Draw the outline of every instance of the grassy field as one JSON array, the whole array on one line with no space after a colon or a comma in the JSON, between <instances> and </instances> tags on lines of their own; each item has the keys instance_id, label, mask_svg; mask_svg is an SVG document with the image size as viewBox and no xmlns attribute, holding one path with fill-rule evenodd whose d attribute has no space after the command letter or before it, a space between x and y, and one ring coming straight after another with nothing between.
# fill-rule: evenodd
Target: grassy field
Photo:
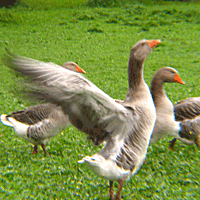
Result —
<instances>
[{"instance_id":1,"label":"grassy field","mask_svg":"<svg viewBox=\"0 0 200 200\"><path fill-rule=\"evenodd\" d=\"M66 61L75 61L87 72L85 76L110 96L117 99L124 99L127 89L127 65L131 47L140 39L162 39L162 44L155 48L145 62L144 76L148 85L155 71L161 67L168 66L176 68L180 73L181 78L187 83L183 86L175 83L166 85L166 91L173 103L191 96L200 96L199 82L200 62L200 54L199 50L200 42L200 5L196 3L162 2L153 5L148 3L143 4L138 1L134 4L117 7L92 7L86 6L85 1L78 1L77 5L64 6L64 1L57 1L61 3L43 6L45 1L34 1L29 0L16 7L7 9L0 7L0 59L5 52L5 47L17 54L40 60L61 64ZM108 199L108 182L94 175L87 167L77 164L78 160L86 155L92 155L102 147L94 147L84 134L71 126L49 142L46 146L50 156L46 157L41 149L38 155L32 155L32 144L20 139L11 128L0 124L0 193L1 199L83 199L94 199L99 200ZM137 174L125 183L122 195L124 200L135 199L141 200L145 199L200 199L200 154L196 147L185 145L178 141L174 151L168 151L169 141L173 138L169 137L149 147L147 158L145 163ZM14 74L0 62L0 75L1 79L0 90L0 108L1 114L25 108L33 104L22 98L19 90L20 86ZM38 2L42 4L33 4Z\"/></svg>"}]
</instances>

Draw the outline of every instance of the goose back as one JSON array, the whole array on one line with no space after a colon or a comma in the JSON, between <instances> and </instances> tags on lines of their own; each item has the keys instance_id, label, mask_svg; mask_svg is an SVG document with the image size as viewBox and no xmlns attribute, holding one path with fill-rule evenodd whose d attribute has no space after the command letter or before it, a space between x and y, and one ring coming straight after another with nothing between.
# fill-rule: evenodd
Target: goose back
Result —
<instances>
[{"instance_id":1,"label":"goose back","mask_svg":"<svg viewBox=\"0 0 200 200\"><path fill-rule=\"evenodd\" d=\"M174 104L174 107L175 117L177 121L181 121L187 119L191 119L195 118L195 117L200 115L200 97L192 97L181 101L176 104Z\"/></svg>"}]
</instances>

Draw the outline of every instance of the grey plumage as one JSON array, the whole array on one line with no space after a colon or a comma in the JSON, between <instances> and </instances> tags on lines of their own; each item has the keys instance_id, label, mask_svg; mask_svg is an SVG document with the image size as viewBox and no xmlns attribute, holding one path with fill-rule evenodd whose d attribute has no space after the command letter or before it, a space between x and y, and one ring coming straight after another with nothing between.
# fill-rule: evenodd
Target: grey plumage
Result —
<instances>
[{"instance_id":1,"label":"grey plumage","mask_svg":"<svg viewBox=\"0 0 200 200\"><path fill-rule=\"evenodd\" d=\"M195 118L195 117L200 115L200 97L192 97L181 101L176 104L174 104L174 108L175 116L176 121L182 121L186 119L191 119Z\"/></svg>"},{"instance_id":2,"label":"grey plumage","mask_svg":"<svg viewBox=\"0 0 200 200\"><path fill-rule=\"evenodd\" d=\"M97 145L105 142L104 148L97 154L97 158L102 160L96 168L90 167L97 175L103 175L105 179L112 180L125 179L136 173L144 162L156 117L154 104L148 87L143 78L143 62L150 53L153 47L161 42L157 40L141 40L131 49L128 69L129 83L129 89L123 104L119 104L113 99L81 75L68 70L65 70L61 67L52 65L39 61L13 55L8 55L7 62L12 69L32 78L36 84L37 94L46 101L55 103L61 107L63 112L68 116L71 123L80 130L86 133L93 142Z\"/></svg>"},{"instance_id":3,"label":"grey plumage","mask_svg":"<svg viewBox=\"0 0 200 200\"><path fill-rule=\"evenodd\" d=\"M40 61L25 58L13 55L10 55L7 60L11 67L24 74L28 76L34 77L34 81L37 81L40 86L35 88L39 89L38 94L40 96L49 102L59 102L64 112L68 115L70 120L72 124L80 130L86 132L89 136L92 141L96 144L102 143L110 132L118 132L117 127L113 124L120 124L122 120L125 122L126 113L126 109L122 106L118 104L110 97L81 75L71 71L58 66L55 67L46 63ZM121 115L121 120L118 115Z\"/></svg>"},{"instance_id":4,"label":"grey plumage","mask_svg":"<svg viewBox=\"0 0 200 200\"><path fill-rule=\"evenodd\" d=\"M179 76L177 71L169 66L161 68L155 73L151 83L151 91L156 108L156 112L157 116L156 122L152 136L151 140L151 144L162 138L166 137L167 135L171 135L176 138L180 140L186 144L193 144L195 140L196 136L194 135L198 135L199 123L198 119L182 122L175 119L174 107L172 103L166 94L163 86L165 82L166 83L178 82L179 83L184 84L184 83ZM189 101L186 103L184 103L185 107L186 108L180 107L181 104L176 108L177 112L176 114L178 115L180 120L180 115L182 112L182 117L190 116L193 117L197 110L194 111L194 107L199 107L195 104L193 107L189 106L188 107ZM195 134L190 134L193 132Z\"/></svg>"},{"instance_id":5,"label":"grey plumage","mask_svg":"<svg viewBox=\"0 0 200 200\"><path fill-rule=\"evenodd\" d=\"M182 129L180 133L181 136L190 139L195 139L195 144L200 148L199 142L200 140L200 97L192 97L183 100L174 105L174 109L175 117L176 121L181 121ZM174 146L176 141L176 138L174 138L170 143L169 149L173 149Z\"/></svg>"},{"instance_id":6,"label":"grey plumage","mask_svg":"<svg viewBox=\"0 0 200 200\"><path fill-rule=\"evenodd\" d=\"M34 147L33 154L37 153L38 149L37 145L40 144L46 154L48 154L45 147L45 143L52 137L57 135L63 129L70 125L70 122L68 117L62 110L60 106L53 104L47 103L49 104L41 104L34 106L28 108L24 110L13 112L8 115L4 115L6 114L1 115L1 121L6 125L13 127L16 133L21 137L29 141L35 145ZM85 71L79 67L76 63L72 62L67 62L62 65L62 67L64 70L68 69L72 71L81 73L85 73ZM59 66L51 62L46 64L56 68ZM9 56L8 60L4 60L8 65Z\"/></svg>"},{"instance_id":7,"label":"grey plumage","mask_svg":"<svg viewBox=\"0 0 200 200\"><path fill-rule=\"evenodd\" d=\"M3 124L13 127L17 135L18 135L24 139L34 144L35 145L34 147L33 154L37 153L37 145L41 145L45 153L48 154L45 147L45 143L49 141L51 137L56 136L59 132L71 124L70 123L68 116L64 114L64 113L60 107L56 105L50 104L41 104L39 105L33 106L23 110L11 113L8 115L2 114L1 116L1 120Z\"/></svg>"},{"instance_id":8,"label":"grey plumage","mask_svg":"<svg viewBox=\"0 0 200 200\"><path fill-rule=\"evenodd\" d=\"M49 104L49 103L47 104L38 104L40 105L30 107L24 110L16 111L12 112L11 114L7 115L7 117L11 117L11 116L15 119L20 122L28 125L32 125L41 121L42 120L47 119L53 110L57 109L57 106L53 104Z\"/></svg>"}]
</instances>

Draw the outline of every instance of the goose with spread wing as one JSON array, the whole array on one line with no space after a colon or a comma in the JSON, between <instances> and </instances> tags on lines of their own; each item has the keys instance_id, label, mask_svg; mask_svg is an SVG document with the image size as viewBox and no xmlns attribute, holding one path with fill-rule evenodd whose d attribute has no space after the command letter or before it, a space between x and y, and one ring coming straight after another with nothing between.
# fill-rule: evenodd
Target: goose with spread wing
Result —
<instances>
[{"instance_id":1,"label":"goose with spread wing","mask_svg":"<svg viewBox=\"0 0 200 200\"><path fill-rule=\"evenodd\" d=\"M196 133L195 143L200 149L200 143L199 145L200 137L200 97L190 97L192 98L188 98L181 101L176 104L174 104L174 108L175 116L176 121L182 121L182 124L186 124L184 125L184 129L189 129L186 127L190 127L190 129L186 132L190 131L190 133ZM169 149L173 149L174 146L177 139L175 138L171 141L170 142ZM185 133L184 136L187 136ZM187 137L192 137L190 136L189 136Z\"/></svg>"},{"instance_id":2,"label":"goose with spread wing","mask_svg":"<svg viewBox=\"0 0 200 200\"><path fill-rule=\"evenodd\" d=\"M33 154L38 153L38 145L41 145L42 149L43 149L44 153L48 155L48 153L46 150L45 144L49 141L51 137L55 136L62 130L67 127L70 123L67 115L65 115L60 106L53 104L48 103L46 104L41 104L27 108L28 109L13 112L7 115L2 113L1 118L1 122L5 125L13 127L13 128L17 135L30 142L34 145ZM85 73L85 71L79 67L76 63L72 62L67 62L62 65L63 68L77 72L81 73ZM50 63L53 66L57 66L53 63Z\"/></svg>"},{"instance_id":3,"label":"goose with spread wing","mask_svg":"<svg viewBox=\"0 0 200 200\"><path fill-rule=\"evenodd\" d=\"M194 120L189 123L178 121L175 120L174 106L170 100L167 96L163 87L164 83L170 83L174 82L182 84L184 84L184 83L178 74L178 71L173 68L169 67L164 67L160 69L155 73L151 83L151 92L154 102L156 109L156 117L157 115L155 126L152 135L150 143L154 143L160 139L165 137L168 135L170 135L182 141L183 143L188 144L194 144L195 141L199 134L200 126L199 120ZM193 132L193 134L190 133Z\"/></svg>"},{"instance_id":4,"label":"goose with spread wing","mask_svg":"<svg viewBox=\"0 0 200 200\"><path fill-rule=\"evenodd\" d=\"M9 67L27 76L32 77L32 79L39 87L34 87L39 98L42 98L48 102L58 104L69 118L70 122L78 129L86 133L96 146L105 141L105 145L100 152L92 156L87 156L78 162L83 162L96 174L110 181L110 199L114 199L113 185L113 181L118 180L119 185L116 197L116 199L121 199L121 192L123 185L123 181L128 178L139 170L145 159L150 139L154 126L156 118L156 113L155 108L149 88L143 78L143 63L154 47L160 43L160 40L141 40L132 47L129 58L128 67L128 76L129 88L123 104L116 103L115 100L106 94L92 83L81 75L68 70L67 71L60 67L54 67L46 63L39 61L9 54L5 61Z\"/></svg>"}]
</instances>

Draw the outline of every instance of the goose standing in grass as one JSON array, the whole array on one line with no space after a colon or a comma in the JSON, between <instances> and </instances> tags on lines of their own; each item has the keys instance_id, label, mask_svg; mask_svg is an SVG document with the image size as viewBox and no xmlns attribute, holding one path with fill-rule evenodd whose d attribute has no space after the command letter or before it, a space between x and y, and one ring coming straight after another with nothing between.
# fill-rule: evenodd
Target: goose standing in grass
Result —
<instances>
[{"instance_id":1,"label":"goose standing in grass","mask_svg":"<svg viewBox=\"0 0 200 200\"><path fill-rule=\"evenodd\" d=\"M152 135L150 143L154 143L160 139L165 137L168 135L170 135L182 141L183 143L188 144L194 144L194 142L199 134L200 126L199 120L190 121L190 123L181 122L179 121L175 121L174 107L172 103L167 96L163 87L164 82L170 83L174 82L182 84L184 84L184 83L178 74L178 73L174 68L168 67L163 67L156 72L152 80L151 85L151 92L154 102L156 109L156 114L157 116L155 126ZM192 130L193 134L190 134Z\"/></svg>"},{"instance_id":2,"label":"goose standing in grass","mask_svg":"<svg viewBox=\"0 0 200 200\"><path fill-rule=\"evenodd\" d=\"M123 105L116 103L114 99L109 96L81 75L68 70L65 70L61 67L55 67L46 63L39 61L9 54L5 61L9 67L31 78L39 85L37 95L42 98L51 103L57 103L62 109L64 113L68 116L70 121L74 126L88 135L96 146L105 141L105 145L100 152L90 157L88 156L79 161L87 164L94 173L110 181L110 199L114 199L113 185L113 181L117 180L119 184L117 194L115 199L121 199L121 193L123 185L123 181L133 175L139 170L145 159L150 139L154 126L156 118L156 112L150 92L149 88L143 78L143 63L154 47L160 43L160 40L141 40L132 47L130 54L128 66L128 75L129 89Z\"/></svg>"},{"instance_id":3,"label":"goose standing in grass","mask_svg":"<svg viewBox=\"0 0 200 200\"><path fill-rule=\"evenodd\" d=\"M186 130L188 126L189 127L190 127L189 131L190 131L197 134L195 141L194 141L196 145L200 148L199 142L200 140L200 97L192 97L181 101L174 105L174 107L175 117L176 121L183 121L182 124L185 124L184 127ZM171 149L172 150L175 144L176 140L176 138L175 138L170 142L169 149ZM189 138L191 137L189 136L188 136Z\"/></svg>"},{"instance_id":4,"label":"goose standing in grass","mask_svg":"<svg viewBox=\"0 0 200 200\"><path fill-rule=\"evenodd\" d=\"M56 105L48 103L49 104L41 104L27 108L27 109L14 112L7 115L3 114L1 116L1 120L3 124L9 126L13 127L17 135L30 142L34 144L34 148L33 153L34 154L38 153L38 145L41 145L42 149L43 149L44 153L48 155L48 153L45 146L46 142L50 140L50 138L56 136L59 132L65 128L70 125L69 118L64 113L60 107ZM85 73L85 71L79 67L76 63L72 62L67 62L62 65L62 67L76 72ZM48 63L53 66L57 66L53 63Z\"/></svg>"}]
</instances>

